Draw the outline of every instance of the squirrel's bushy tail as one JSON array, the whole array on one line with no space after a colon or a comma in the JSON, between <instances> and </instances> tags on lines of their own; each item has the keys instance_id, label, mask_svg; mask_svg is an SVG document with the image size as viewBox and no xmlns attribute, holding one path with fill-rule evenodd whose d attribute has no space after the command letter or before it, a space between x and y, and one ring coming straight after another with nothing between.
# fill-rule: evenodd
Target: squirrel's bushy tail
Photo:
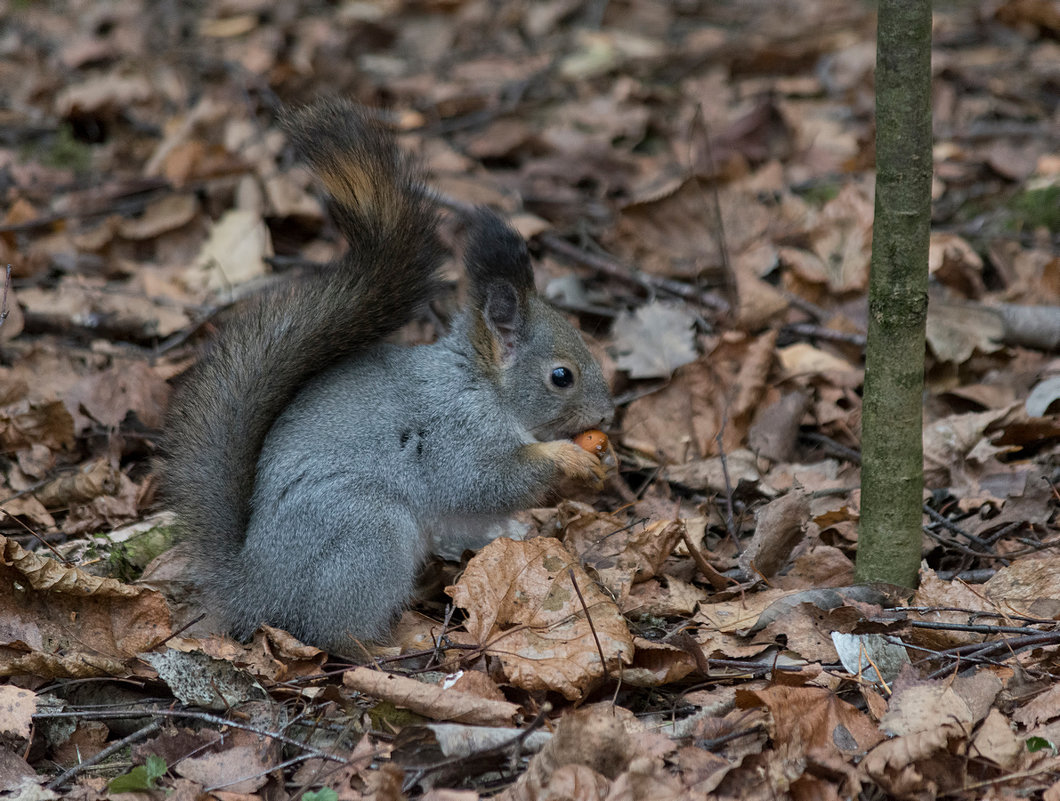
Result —
<instances>
[{"instance_id":1,"label":"squirrel's bushy tail","mask_svg":"<svg viewBox=\"0 0 1060 801\"><path fill-rule=\"evenodd\" d=\"M435 290L442 251L436 232L436 210L423 191L421 174L414 161L399 151L392 135L355 105L332 101L289 113L283 121L298 151L322 181L332 198L333 215L349 243L349 251L338 263L291 288L270 292L251 302L224 329L173 398L163 443L162 473L164 493L179 516L184 538L191 540L196 577L213 602L238 579L238 555L244 540L260 450L272 425L308 379L338 361L379 341L409 321Z\"/></svg>"}]
</instances>

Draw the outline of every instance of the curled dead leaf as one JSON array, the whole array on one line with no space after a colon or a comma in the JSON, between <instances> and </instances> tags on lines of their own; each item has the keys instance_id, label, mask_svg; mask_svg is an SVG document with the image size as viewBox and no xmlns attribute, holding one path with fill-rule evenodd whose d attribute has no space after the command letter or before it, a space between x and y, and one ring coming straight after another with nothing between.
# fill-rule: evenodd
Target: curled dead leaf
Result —
<instances>
[{"instance_id":1,"label":"curled dead leaf","mask_svg":"<svg viewBox=\"0 0 1060 801\"><path fill-rule=\"evenodd\" d=\"M505 701L485 699L478 695L435 684L430 684L406 677L361 667L355 667L343 673L343 682L345 686L383 700L430 718L477 725L498 726L510 726L519 710L518 705Z\"/></svg>"},{"instance_id":2,"label":"curled dead leaf","mask_svg":"<svg viewBox=\"0 0 1060 801\"><path fill-rule=\"evenodd\" d=\"M109 460L102 459L81 466L76 472L61 475L38 489L34 490L35 497L46 507L55 508L89 501L99 496L112 494L118 489L120 478L120 471L111 464Z\"/></svg>"},{"instance_id":3,"label":"curled dead leaf","mask_svg":"<svg viewBox=\"0 0 1060 801\"><path fill-rule=\"evenodd\" d=\"M169 610L160 593L143 587L134 587L110 578L101 578L27 551L11 539L0 538L0 616L5 622L0 640L0 654L17 644L17 648L0 661L0 675L29 672L41 676L127 674L132 671L126 661L155 646L169 635Z\"/></svg>"},{"instance_id":4,"label":"curled dead leaf","mask_svg":"<svg viewBox=\"0 0 1060 801\"><path fill-rule=\"evenodd\" d=\"M749 573L755 573L766 578L772 577L785 565L793 549L801 540L810 517L810 493L799 490L794 490L770 502L756 513L756 527L751 542L739 558L740 568Z\"/></svg>"},{"instance_id":5,"label":"curled dead leaf","mask_svg":"<svg viewBox=\"0 0 1060 801\"><path fill-rule=\"evenodd\" d=\"M74 440L73 420L69 412L61 401L36 402L23 401L0 410L0 447L4 450L16 450L42 444L52 450L61 450L72 445Z\"/></svg>"}]
</instances>

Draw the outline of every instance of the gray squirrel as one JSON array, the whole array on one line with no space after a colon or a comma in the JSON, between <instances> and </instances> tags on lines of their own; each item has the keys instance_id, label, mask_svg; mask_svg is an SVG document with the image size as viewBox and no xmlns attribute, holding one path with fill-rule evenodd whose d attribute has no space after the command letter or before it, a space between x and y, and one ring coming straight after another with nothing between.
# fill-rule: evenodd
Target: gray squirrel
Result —
<instances>
[{"instance_id":1,"label":"gray squirrel","mask_svg":"<svg viewBox=\"0 0 1060 801\"><path fill-rule=\"evenodd\" d=\"M381 341L413 318L435 292L444 251L437 234L437 212L415 161L400 151L392 135L358 107L342 101L327 101L287 114L284 123L294 145L325 186L350 249L336 264L296 284L254 299L230 321L174 395L163 443L162 482L188 545L191 577L232 635L246 640L262 622L286 629L304 641L345 656L363 653L357 643L384 639L393 621L413 595L420 567L439 543L473 542L492 523L541 502L563 477L599 482L605 469L598 457L573 443L570 436L610 423L614 406L599 366L572 325L536 294L526 243L504 220L483 207L467 215L464 258L469 278L469 302L445 336L432 345L405 347Z\"/></svg>"}]
</instances>

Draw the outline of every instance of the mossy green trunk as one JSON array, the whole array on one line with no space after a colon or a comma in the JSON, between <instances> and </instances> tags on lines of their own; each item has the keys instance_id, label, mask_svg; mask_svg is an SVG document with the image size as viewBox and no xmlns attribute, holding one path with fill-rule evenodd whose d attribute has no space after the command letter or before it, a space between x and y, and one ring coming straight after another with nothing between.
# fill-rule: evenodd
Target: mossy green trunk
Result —
<instances>
[{"instance_id":1,"label":"mossy green trunk","mask_svg":"<svg viewBox=\"0 0 1060 801\"><path fill-rule=\"evenodd\" d=\"M876 166L875 215L869 295L869 315L863 412L861 520L856 570L858 581L883 581L909 587L916 585L921 545L923 472L922 410L932 162L930 92L930 55L931 9L929 0L879 0L876 80Z\"/></svg>"}]
</instances>

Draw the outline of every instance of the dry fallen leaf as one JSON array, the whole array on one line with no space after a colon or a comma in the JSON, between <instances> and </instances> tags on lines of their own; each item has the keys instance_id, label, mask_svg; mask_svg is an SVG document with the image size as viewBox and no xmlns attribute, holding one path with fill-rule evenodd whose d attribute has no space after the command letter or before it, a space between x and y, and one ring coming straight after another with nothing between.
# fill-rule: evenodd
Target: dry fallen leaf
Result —
<instances>
[{"instance_id":1,"label":"dry fallen leaf","mask_svg":"<svg viewBox=\"0 0 1060 801\"><path fill-rule=\"evenodd\" d=\"M739 707L748 708L761 704L766 706L772 715L774 728L773 736L791 745L809 757L828 763L846 754L862 754L885 737L865 714L839 698L829 689L818 687L793 687L775 685L761 690L737 691L736 702Z\"/></svg>"},{"instance_id":2,"label":"dry fallen leaf","mask_svg":"<svg viewBox=\"0 0 1060 801\"><path fill-rule=\"evenodd\" d=\"M210 654L254 676L271 700L227 710L232 725L169 723L130 754L134 766L153 753L169 767L153 796L249 801L332 790L339 801L479 801L504 781L519 801L672 801L874 798L1060 801L1056 754L1028 747L1031 736L1060 743L1055 646L1017 647L1022 635L920 628L877 619L879 602L849 595L860 508L858 448L864 373L858 339L870 318L864 292L872 226L874 12L870 4L792 0L776 15L749 4L684 4L645 0L616 3L431 0L299 4L298 13L272 13L258 0L197 4L124 0L104 4L0 3L4 86L0 266L13 265L0 369L0 500L32 490L4 504L13 538L29 526L93 571L107 569L94 534L142 514L155 482L145 479L168 380L178 379L216 324L210 309L261 266L272 238L278 271L297 261L323 264L345 249L317 182L293 158L272 99L336 93L387 104L378 115L426 165L448 200L484 202L503 212L540 255L539 285L600 339L591 346L622 404L611 436L623 458L622 471L590 509L577 510L566 536L584 566L574 585L591 595L589 622L611 620L612 608L592 595L600 582L636 633L632 661L595 680L596 643L580 629L568 648L564 623L587 617L562 568L525 587L494 563L487 572L508 582L527 615L491 618L486 649L454 619L440 631L438 597L406 612L392 642L371 655L452 672L439 684L395 682L377 669L351 673L344 686L320 677L347 665L266 626L246 645L205 633L216 619L162 647ZM1057 617L1056 490L1060 261L1057 251L1055 112L1058 16L1056 0L934 4L932 234L925 437L931 506L985 546L931 520L930 561L908 622L1006 624L1043 633ZM0 684L0 730L13 716L19 731L0 731L0 793L31 800L66 766L83 770L58 793L95 801L118 766L84 761L127 733L84 718L85 705L121 703L132 682L97 678L133 673L162 704L195 696L168 669L195 676L197 657L165 657L158 672L111 641L145 631L124 595L64 593L0 566L0 672L39 693L58 676L97 677L64 685L64 708L81 719L52 721L6 705L13 686ZM502 745L544 711L533 737L561 732L551 758L525 767L509 747L463 760L440 733L459 723L413 728L394 702L439 717L479 714L493 726L470 739ZM835 675L831 633L880 629L907 643L911 659L888 688L871 689L863 660L858 682ZM641 327L620 370L609 356L612 321L621 311L680 296L697 321ZM837 694L907 728L866 752ZM176 548L153 560L149 577L180 603L188 597L187 571ZM792 488L812 493L809 525L799 510L751 534L761 501L793 498ZM347 757L340 766L236 729L239 720ZM457 221L441 211L446 284L464 281ZM716 571L735 568L742 562L772 575L767 584L734 586ZM211 230L217 271L188 275ZM917 681L937 670L950 699L917 694ZM677 520L686 522L702 563L683 544L670 548ZM348 735L369 706L381 737ZM729 316L691 300L693 291L724 296ZM532 665L502 663L530 633ZM198 678L231 702L241 694L209 672ZM426 315L404 339L430 341L438 328ZM122 569L136 569L142 543L122 542ZM672 343L702 356L673 370ZM759 693L756 709L734 709L736 690ZM564 680L581 694L577 706L549 688ZM618 617L603 646L624 654ZM555 510L527 515L557 534ZM971 649L994 645L988 665L968 660ZM447 291L433 310L446 319L457 298ZM879 658L860 633L852 656ZM177 59L161 31L183 30ZM406 733L413 742L409 760L391 749ZM554 684L525 691L535 670ZM481 625L492 602L474 598ZM271 713L296 708L292 727ZM90 580L61 573L76 589Z\"/></svg>"},{"instance_id":3,"label":"dry fallen leaf","mask_svg":"<svg viewBox=\"0 0 1060 801\"><path fill-rule=\"evenodd\" d=\"M0 690L0 736L7 740L29 740L33 725L32 716L37 710L37 702L36 693L30 690L24 689L11 685L1 685Z\"/></svg>"},{"instance_id":4,"label":"dry fallen leaf","mask_svg":"<svg viewBox=\"0 0 1060 801\"><path fill-rule=\"evenodd\" d=\"M849 373L855 371L855 367L845 360L835 355L806 343L798 343L778 350L778 358L785 377L792 378L802 375L833 372L842 373Z\"/></svg>"},{"instance_id":5,"label":"dry fallen leaf","mask_svg":"<svg viewBox=\"0 0 1060 801\"><path fill-rule=\"evenodd\" d=\"M718 407L722 405L714 386L712 368L706 356L679 368L670 382L658 391L638 398L629 404L623 419L622 441L625 446L643 453L664 464L679 464L711 454L716 447L714 439L724 415Z\"/></svg>"},{"instance_id":6,"label":"dry fallen leaf","mask_svg":"<svg viewBox=\"0 0 1060 801\"><path fill-rule=\"evenodd\" d=\"M51 676L127 675L132 672L126 661L162 642L169 635L169 610L159 593L143 587L134 587L112 579L93 576L77 568L64 566L55 560L28 552L12 540L0 538L0 617L6 621L0 640L0 675L29 672Z\"/></svg>"},{"instance_id":7,"label":"dry fallen leaf","mask_svg":"<svg viewBox=\"0 0 1060 801\"><path fill-rule=\"evenodd\" d=\"M763 239L773 218L773 211L761 200L758 191L739 185L721 188L716 195L706 183L694 178L684 179L685 170L673 180L667 171L660 189L658 176L653 176L644 187L631 190L635 201L623 208L614 233L619 254L647 272L693 280L720 270L722 247L734 258ZM715 221L715 211L721 212L722 224L720 232Z\"/></svg>"},{"instance_id":8,"label":"dry fallen leaf","mask_svg":"<svg viewBox=\"0 0 1060 801\"><path fill-rule=\"evenodd\" d=\"M929 272L934 278L968 299L978 299L985 290L982 277L983 265L982 259L971 245L961 237L948 233L933 233L930 240L929 261Z\"/></svg>"},{"instance_id":9,"label":"dry fallen leaf","mask_svg":"<svg viewBox=\"0 0 1060 801\"><path fill-rule=\"evenodd\" d=\"M151 85L147 78L141 74L126 76L112 72L96 75L82 82L69 85L55 96L54 105L55 110L61 117L68 117L76 113L87 114L103 110L128 109L146 101L154 95Z\"/></svg>"},{"instance_id":10,"label":"dry fallen leaf","mask_svg":"<svg viewBox=\"0 0 1060 801\"><path fill-rule=\"evenodd\" d=\"M936 728L948 722L972 723L975 717L966 703L954 689L941 682L931 682L898 688L890 701L888 712L881 721L881 727L890 735L906 735Z\"/></svg>"},{"instance_id":11,"label":"dry fallen leaf","mask_svg":"<svg viewBox=\"0 0 1060 801\"><path fill-rule=\"evenodd\" d=\"M1003 768L1012 769L1020 756L1024 751L1024 744L1016 735L1007 718L997 708L991 710L974 737L972 747L978 755L990 760Z\"/></svg>"},{"instance_id":12,"label":"dry fallen leaf","mask_svg":"<svg viewBox=\"0 0 1060 801\"><path fill-rule=\"evenodd\" d=\"M114 363L110 368L85 377L65 396L68 401L81 407L96 421L108 427L117 428L129 412L135 413L140 422L151 428L162 426L164 411L169 397L169 387L163 376L145 361L135 360L121 360Z\"/></svg>"},{"instance_id":13,"label":"dry fallen leaf","mask_svg":"<svg viewBox=\"0 0 1060 801\"><path fill-rule=\"evenodd\" d=\"M991 353L999 349L1003 333L1003 323L996 313L988 309L962 304L945 303L932 301L929 305L926 332L927 341L938 360L958 364L964 363L976 352Z\"/></svg>"},{"instance_id":14,"label":"dry fallen leaf","mask_svg":"<svg viewBox=\"0 0 1060 801\"><path fill-rule=\"evenodd\" d=\"M470 561L457 585L446 589L456 605L467 613L466 629L487 652L496 658L510 683L527 690L554 690L571 699L580 698L602 675L615 673L633 657L632 638L616 605L581 568L577 560L556 539L543 537L521 542L503 538L490 543ZM591 621L590 626L580 599L584 599ZM606 665L601 664L596 642L602 650Z\"/></svg>"},{"instance_id":15,"label":"dry fallen leaf","mask_svg":"<svg viewBox=\"0 0 1060 801\"><path fill-rule=\"evenodd\" d=\"M553 737L532 760L527 772L517 782L498 797L498 801L538 801L542 799L571 799L575 801L609 798L641 798L656 801L675 801L683 796L681 784L665 768L661 756L675 748L663 735L640 731L632 715L624 722L621 709L602 709L590 707L565 714ZM639 792L634 796L633 787Z\"/></svg>"},{"instance_id":16,"label":"dry fallen leaf","mask_svg":"<svg viewBox=\"0 0 1060 801\"><path fill-rule=\"evenodd\" d=\"M813 233L812 249L820 259L825 271L828 286L834 293L864 291L867 286L873 214L873 206L871 190L863 184L845 183L836 197L825 204L820 215L820 224Z\"/></svg>"},{"instance_id":17,"label":"dry fallen leaf","mask_svg":"<svg viewBox=\"0 0 1060 801\"><path fill-rule=\"evenodd\" d=\"M920 585L908 605L933 610L925 614L910 613L911 619L967 624L972 620L975 612L997 612L995 606L984 597L982 591L958 581L944 581L932 570L923 566L920 572ZM915 628L910 638L912 644L939 650L980 642L985 638L982 633L951 630L932 630ZM947 611L935 611L936 606ZM951 609L964 611L948 611Z\"/></svg>"},{"instance_id":18,"label":"dry fallen leaf","mask_svg":"<svg viewBox=\"0 0 1060 801\"><path fill-rule=\"evenodd\" d=\"M620 369L628 371L632 378L667 378L679 367L697 359L694 332L695 318L682 307L653 302L638 308L633 313L623 312L615 321L612 332L617 365Z\"/></svg>"},{"instance_id":19,"label":"dry fallen leaf","mask_svg":"<svg viewBox=\"0 0 1060 801\"><path fill-rule=\"evenodd\" d=\"M799 427L811 404L811 394L801 388L784 394L779 400L759 409L748 432L747 442L751 449L764 458L774 461L790 461L795 454L796 441L799 433Z\"/></svg>"},{"instance_id":20,"label":"dry fallen leaf","mask_svg":"<svg viewBox=\"0 0 1060 801\"><path fill-rule=\"evenodd\" d=\"M250 210L232 209L224 214L212 227L208 240L204 243L194 266L187 273L189 284L195 285L203 281L213 291L229 289L266 274L265 258L272 255L271 236L260 215Z\"/></svg>"},{"instance_id":21,"label":"dry fallen leaf","mask_svg":"<svg viewBox=\"0 0 1060 801\"><path fill-rule=\"evenodd\" d=\"M970 494L979 489L978 478L982 476L985 468L997 465L997 455L1007 453L1011 448L994 445L986 435L989 428L1003 420L1010 411L1012 407L978 413L951 415L937 420L925 426L923 438L925 485L932 488L949 485Z\"/></svg>"},{"instance_id":22,"label":"dry fallen leaf","mask_svg":"<svg viewBox=\"0 0 1060 801\"><path fill-rule=\"evenodd\" d=\"M721 456L706 459L694 460L684 464L666 468L662 475L667 480L695 490L719 493L725 493L728 486L735 486L741 482L758 483L762 477L757 456L749 450L742 449L727 454L724 464Z\"/></svg>"},{"instance_id":23,"label":"dry fallen leaf","mask_svg":"<svg viewBox=\"0 0 1060 801\"><path fill-rule=\"evenodd\" d=\"M635 641L636 651L633 663L623 671L623 682L633 686L646 687L660 686L683 679L697 670L697 664L694 657L686 651L670 644L651 641L638 638Z\"/></svg>"},{"instance_id":24,"label":"dry fallen leaf","mask_svg":"<svg viewBox=\"0 0 1060 801\"><path fill-rule=\"evenodd\" d=\"M119 234L126 239L137 240L153 239L164 233L178 229L195 219L199 211L199 203L193 194L170 194L148 204L140 217L123 219L118 227Z\"/></svg>"},{"instance_id":25,"label":"dry fallen leaf","mask_svg":"<svg viewBox=\"0 0 1060 801\"><path fill-rule=\"evenodd\" d=\"M1012 718L1018 724L1027 728L1032 728L1060 718L1060 684L1055 684L1035 697L1028 703L1013 713Z\"/></svg>"},{"instance_id":26,"label":"dry fallen leaf","mask_svg":"<svg viewBox=\"0 0 1060 801\"><path fill-rule=\"evenodd\" d=\"M566 502L558 509L558 518L563 530L563 540L578 556L582 564L590 568L615 600L621 602L635 582L648 580L658 572L680 538L683 525L680 521L659 520L647 525L629 525L614 516L598 513L587 505Z\"/></svg>"},{"instance_id":27,"label":"dry fallen leaf","mask_svg":"<svg viewBox=\"0 0 1060 801\"><path fill-rule=\"evenodd\" d=\"M153 653L146 653L141 657L158 672L159 680L166 684L177 699L186 704L221 711L237 706L251 700L260 701L266 698L266 692L249 674L229 661L212 657L202 652L168 649Z\"/></svg>"},{"instance_id":28,"label":"dry fallen leaf","mask_svg":"<svg viewBox=\"0 0 1060 801\"><path fill-rule=\"evenodd\" d=\"M66 506L75 503L84 503L102 495L112 494L118 489L120 481L120 471L106 458L84 464L75 472L62 474L33 491L33 496L44 505L52 508Z\"/></svg>"},{"instance_id":29,"label":"dry fallen leaf","mask_svg":"<svg viewBox=\"0 0 1060 801\"><path fill-rule=\"evenodd\" d=\"M768 589L735 600L701 605L695 619L709 630L730 633L751 628L756 622L761 614L776 601L792 594L785 590Z\"/></svg>"},{"instance_id":30,"label":"dry fallen leaf","mask_svg":"<svg viewBox=\"0 0 1060 801\"><path fill-rule=\"evenodd\" d=\"M276 755L270 753L278 744L262 737L262 742L255 744L244 744L231 746L218 753L190 757L180 760L174 768L179 775L195 781L205 787L223 787L226 792L236 794L249 794L265 785Z\"/></svg>"},{"instance_id":31,"label":"dry fallen leaf","mask_svg":"<svg viewBox=\"0 0 1060 801\"><path fill-rule=\"evenodd\" d=\"M1051 408L1056 408L1055 404L1060 400L1060 375L1055 375L1043 380L1034 387L1028 395L1025 401L1025 409L1028 416L1033 417L1045 416Z\"/></svg>"},{"instance_id":32,"label":"dry fallen leaf","mask_svg":"<svg viewBox=\"0 0 1060 801\"><path fill-rule=\"evenodd\" d=\"M1008 565L1000 568L997 572L982 588L986 595L991 601L1008 610L1018 610L1023 614L1034 615L1033 607L1037 602L1060 598L1060 556L1053 556L1042 553L1036 553L1030 556L1019 559Z\"/></svg>"},{"instance_id":33,"label":"dry fallen leaf","mask_svg":"<svg viewBox=\"0 0 1060 801\"><path fill-rule=\"evenodd\" d=\"M53 516L48 512L46 507L33 495L23 495L6 501L0 505L0 510L13 517L18 516L23 516L36 525L48 528L54 527L56 522Z\"/></svg>"},{"instance_id":34,"label":"dry fallen leaf","mask_svg":"<svg viewBox=\"0 0 1060 801\"><path fill-rule=\"evenodd\" d=\"M24 316L14 290L8 287L6 291L6 305L0 310L5 316L0 319L0 344L16 338L24 330ZM3 285L4 274L0 272L0 297L4 296L5 289ZM0 253L0 261L4 254Z\"/></svg>"},{"instance_id":35,"label":"dry fallen leaf","mask_svg":"<svg viewBox=\"0 0 1060 801\"><path fill-rule=\"evenodd\" d=\"M49 290L32 287L20 293L20 300L26 308L27 313L33 313L57 326L78 326L90 329L105 328L141 338L166 337L188 325L188 318L182 310L160 299L156 301L138 292L118 292L94 279L79 279L64 275L56 289Z\"/></svg>"},{"instance_id":36,"label":"dry fallen leaf","mask_svg":"<svg viewBox=\"0 0 1060 801\"><path fill-rule=\"evenodd\" d=\"M900 798L936 798L946 791L960 787L964 782L964 757L955 754L954 743L964 739L969 731L960 723L951 721L936 727L883 741L868 753L861 764L861 770L888 792Z\"/></svg>"}]
</instances>

